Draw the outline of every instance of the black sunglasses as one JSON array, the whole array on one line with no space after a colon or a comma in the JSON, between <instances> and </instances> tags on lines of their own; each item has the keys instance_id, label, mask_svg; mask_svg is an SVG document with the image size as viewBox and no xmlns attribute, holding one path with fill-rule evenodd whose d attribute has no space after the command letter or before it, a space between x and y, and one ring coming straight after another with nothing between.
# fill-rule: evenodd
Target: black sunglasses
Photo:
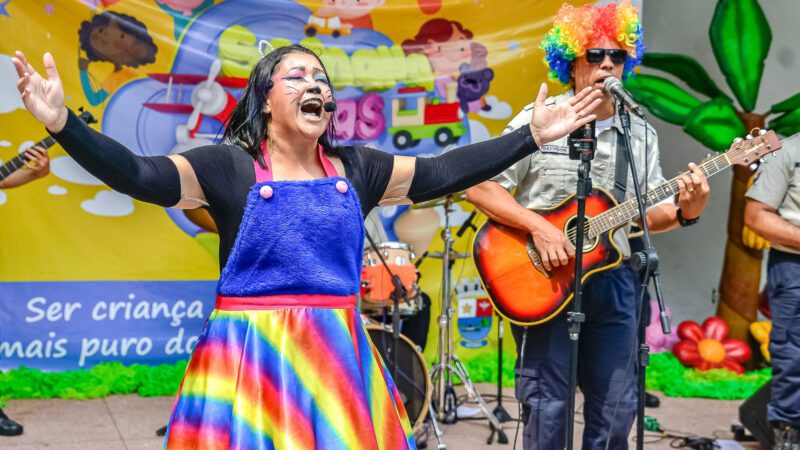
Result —
<instances>
[{"instance_id":1,"label":"black sunglasses","mask_svg":"<svg viewBox=\"0 0 800 450\"><path fill-rule=\"evenodd\" d=\"M586 59L589 64L601 64L607 54L610 58L612 63L616 65L624 64L628 55L626 50L620 49L612 49L592 48L586 50Z\"/></svg>"}]
</instances>

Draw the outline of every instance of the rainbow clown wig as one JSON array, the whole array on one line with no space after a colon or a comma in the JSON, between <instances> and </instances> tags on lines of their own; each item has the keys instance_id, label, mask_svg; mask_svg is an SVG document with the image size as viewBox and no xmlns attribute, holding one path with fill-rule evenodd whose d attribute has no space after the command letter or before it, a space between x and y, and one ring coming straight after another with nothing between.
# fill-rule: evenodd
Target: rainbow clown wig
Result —
<instances>
[{"instance_id":1,"label":"rainbow clown wig","mask_svg":"<svg viewBox=\"0 0 800 450\"><path fill-rule=\"evenodd\" d=\"M621 47L627 50L628 56L623 68L623 79L627 79L642 60L642 56L646 49L642 42L642 31L636 8L630 4L629 0L624 0L618 4L599 6L585 5L579 8L564 3L553 20L553 27L546 35L540 46L546 53L544 61L549 67L549 77L559 79L563 85L570 82L573 62L576 58L584 55L587 48L592 48L593 43L605 37L618 41Z\"/></svg>"}]
</instances>

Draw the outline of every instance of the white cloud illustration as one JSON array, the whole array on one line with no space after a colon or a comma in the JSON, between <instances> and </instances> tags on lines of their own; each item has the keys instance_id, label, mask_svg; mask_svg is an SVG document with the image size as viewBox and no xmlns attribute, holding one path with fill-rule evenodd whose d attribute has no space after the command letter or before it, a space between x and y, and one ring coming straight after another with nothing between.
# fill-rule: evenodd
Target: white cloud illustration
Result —
<instances>
[{"instance_id":1,"label":"white cloud illustration","mask_svg":"<svg viewBox=\"0 0 800 450\"><path fill-rule=\"evenodd\" d=\"M0 190L0 206L1 206L6 203L7 199L7 195L4 191Z\"/></svg>"},{"instance_id":2,"label":"white cloud illustration","mask_svg":"<svg viewBox=\"0 0 800 450\"><path fill-rule=\"evenodd\" d=\"M15 69L11 61L11 56L0 53L0 113L6 113L11 112L17 109L23 109L24 105L22 99L16 86L16 82L19 78Z\"/></svg>"},{"instance_id":3,"label":"white cloud illustration","mask_svg":"<svg viewBox=\"0 0 800 450\"><path fill-rule=\"evenodd\" d=\"M125 195L112 191L100 191L92 200L86 200L81 203L81 208L91 214L99 216L114 217L120 217L130 215L134 210L134 205L131 198Z\"/></svg>"},{"instance_id":4,"label":"white cloud illustration","mask_svg":"<svg viewBox=\"0 0 800 450\"><path fill-rule=\"evenodd\" d=\"M20 154L22 153L26 150L31 147L35 144L35 142L30 140L29 140L22 142L18 147L18 153Z\"/></svg>"},{"instance_id":5,"label":"white cloud illustration","mask_svg":"<svg viewBox=\"0 0 800 450\"><path fill-rule=\"evenodd\" d=\"M487 111L480 110L479 115L485 118L498 120L510 117L512 113L511 106L506 102L500 102L496 96L486 96L486 101L487 105L491 106L491 110Z\"/></svg>"},{"instance_id":6,"label":"white cloud illustration","mask_svg":"<svg viewBox=\"0 0 800 450\"><path fill-rule=\"evenodd\" d=\"M68 191L67 189L61 186L57 185L52 185L48 187L48 192L52 195L65 195L69 192Z\"/></svg>"},{"instance_id":7,"label":"white cloud illustration","mask_svg":"<svg viewBox=\"0 0 800 450\"><path fill-rule=\"evenodd\" d=\"M491 138L491 136L488 130L484 124L478 121L474 120L469 120L470 143L476 143L485 141Z\"/></svg>"},{"instance_id":8,"label":"white cloud illustration","mask_svg":"<svg viewBox=\"0 0 800 450\"><path fill-rule=\"evenodd\" d=\"M63 156L51 159L51 172L60 179L74 183L84 185L101 186L105 184L90 174L81 167L69 156Z\"/></svg>"},{"instance_id":9,"label":"white cloud illustration","mask_svg":"<svg viewBox=\"0 0 800 450\"><path fill-rule=\"evenodd\" d=\"M0 140L0 147L9 147L13 144L11 142L6 140L2 140L1 142Z\"/></svg>"}]
</instances>

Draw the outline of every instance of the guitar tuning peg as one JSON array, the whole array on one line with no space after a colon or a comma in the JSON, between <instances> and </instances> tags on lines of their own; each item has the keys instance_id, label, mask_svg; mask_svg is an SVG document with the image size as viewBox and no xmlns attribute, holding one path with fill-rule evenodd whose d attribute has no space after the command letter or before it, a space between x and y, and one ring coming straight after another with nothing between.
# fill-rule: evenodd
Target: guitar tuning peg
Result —
<instances>
[{"instance_id":1,"label":"guitar tuning peg","mask_svg":"<svg viewBox=\"0 0 800 450\"><path fill-rule=\"evenodd\" d=\"M739 137L736 137L733 141L734 144L737 144L743 141L743 138Z\"/></svg>"},{"instance_id":2,"label":"guitar tuning peg","mask_svg":"<svg viewBox=\"0 0 800 450\"><path fill-rule=\"evenodd\" d=\"M768 131L764 129L760 129L758 133L759 136L762 136L766 134L767 132Z\"/></svg>"},{"instance_id":3,"label":"guitar tuning peg","mask_svg":"<svg viewBox=\"0 0 800 450\"><path fill-rule=\"evenodd\" d=\"M753 163L748 166L751 171L756 171L758 169L759 165L758 163Z\"/></svg>"},{"instance_id":4,"label":"guitar tuning peg","mask_svg":"<svg viewBox=\"0 0 800 450\"><path fill-rule=\"evenodd\" d=\"M750 134L749 134L744 137L748 140L752 140L753 138L754 137Z\"/></svg>"}]
</instances>

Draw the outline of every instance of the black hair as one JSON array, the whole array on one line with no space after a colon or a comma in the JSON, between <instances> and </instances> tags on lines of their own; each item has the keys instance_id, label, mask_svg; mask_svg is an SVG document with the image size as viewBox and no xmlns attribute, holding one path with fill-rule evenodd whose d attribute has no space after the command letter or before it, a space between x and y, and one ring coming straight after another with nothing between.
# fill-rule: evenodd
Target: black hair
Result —
<instances>
[{"instance_id":1,"label":"black hair","mask_svg":"<svg viewBox=\"0 0 800 450\"><path fill-rule=\"evenodd\" d=\"M107 26L112 20L116 22L120 29L125 33L135 38L147 47L147 54L140 61L130 66L135 68L141 65L146 64L153 63L158 49L144 24L132 16L114 12L106 11L93 17L91 21L86 21L82 22L79 32L79 38L81 49L85 51L89 61L106 61L102 57L95 52L90 42L90 36L93 28Z\"/></svg>"},{"instance_id":2,"label":"black hair","mask_svg":"<svg viewBox=\"0 0 800 450\"><path fill-rule=\"evenodd\" d=\"M223 136L223 142L241 147L257 161L262 167L266 167L260 145L267 135L269 116L264 110L268 93L273 85L272 79L279 65L286 55L293 53L304 53L312 55L318 60L323 70L327 72L320 58L311 50L300 45L291 45L273 50L257 62L253 68L246 86L235 107L228 118ZM332 139L335 135L334 118L332 117L327 130L319 137L318 142L323 148L326 154L333 156L339 156L337 148L332 144Z\"/></svg>"}]
</instances>

